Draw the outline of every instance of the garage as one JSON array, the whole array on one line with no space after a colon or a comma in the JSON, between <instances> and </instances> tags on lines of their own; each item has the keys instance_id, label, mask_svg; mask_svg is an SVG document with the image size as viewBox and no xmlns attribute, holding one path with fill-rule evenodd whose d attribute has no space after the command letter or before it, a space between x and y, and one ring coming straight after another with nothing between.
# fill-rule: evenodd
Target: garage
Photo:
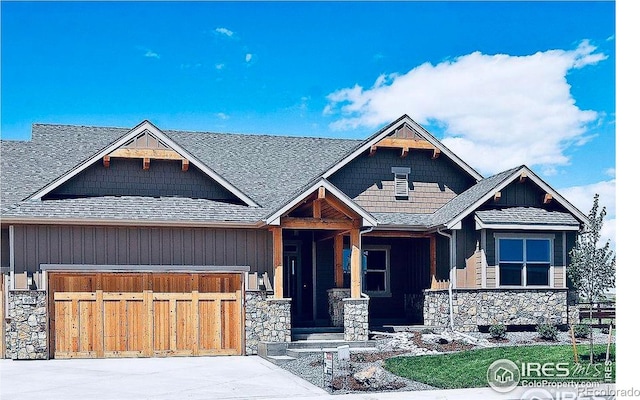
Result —
<instances>
[{"instance_id":1,"label":"garage","mask_svg":"<svg viewBox=\"0 0 640 400\"><path fill-rule=\"evenodd\" d=\"M243 307L244 285L242 272L80 272L75 271L49 271L47 275L49 319L49 358L159 357L186 356L243 355L244 312Z\"/></svg>"}]
</instances>

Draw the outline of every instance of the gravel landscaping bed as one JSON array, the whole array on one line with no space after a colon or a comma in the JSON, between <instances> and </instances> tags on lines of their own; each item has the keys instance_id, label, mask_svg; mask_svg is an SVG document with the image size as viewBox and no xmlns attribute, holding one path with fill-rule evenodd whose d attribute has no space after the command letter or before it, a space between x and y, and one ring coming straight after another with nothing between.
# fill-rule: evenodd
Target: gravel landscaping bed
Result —
<instances>
[{"instance_id":1,"label":"gravel landscaping bed","mask_svg":"<svg viewBox=\"0 0 640 400\"><path fill-rule=\"evenodd\" d=\"M552 344L565 345L572 343L570 332L559 331L556 341L540 340L538 332L507 332L504 340L494 340L488 333L476 332L469 333L447 332L436 334L423 331L390 332L371 332L371 338L376 344L376 348L372 351L351 353L349 361L335 361L332 380L324 374L323 354L319 353L309 355L281 364L282 368L331 393L340 394L359 392L378 392L428 390L437 388L397 376L384 369L384 360L394 357L433 355L482 348L503 346L546 345ZM594 329L594 344L604 344L608 343L608 336L599 329ZM588 339L577 339L577 344L589 344ZM611 343L615 343L614 335Z\"/></svg>"}]
</instances>

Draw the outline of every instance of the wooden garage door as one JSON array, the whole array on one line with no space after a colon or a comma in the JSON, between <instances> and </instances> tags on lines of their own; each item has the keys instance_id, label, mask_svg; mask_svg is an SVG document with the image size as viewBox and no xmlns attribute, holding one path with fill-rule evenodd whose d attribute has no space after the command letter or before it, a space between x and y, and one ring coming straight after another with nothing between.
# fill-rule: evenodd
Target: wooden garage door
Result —
<instances>
[{"instance_id":1,"label":"wooden garage door","mask_svg":"<svg viewBox=\"0 0 640 400\"><path fill-rule=\"evenodd\" d=\"M165 356L241 355L243 342L242 275L238 273L187 274L131 273L51 273L49 277L50 303L50 356L57 358L148 357Z\"/></svg>"}]
</instances>

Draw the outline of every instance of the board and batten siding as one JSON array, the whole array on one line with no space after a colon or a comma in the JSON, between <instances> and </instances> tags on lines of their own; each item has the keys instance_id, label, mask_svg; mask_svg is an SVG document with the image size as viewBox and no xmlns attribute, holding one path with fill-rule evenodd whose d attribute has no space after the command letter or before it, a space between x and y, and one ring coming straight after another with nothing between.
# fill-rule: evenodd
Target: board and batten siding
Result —
<instances>
[{"instance_id":1,"label":"board and batten siding","mask_svg":"<svg viewBox=\"0 0 640 400\"><path fill-rule=\"evenodd\" d=\"M272 243L271 234L265 230L250 229L134 227L16 225L14 231L15 272L19 273L26 272L38 272L40 264L131 265L183 265L250 266L252 272L268 272L272 276Z\"/></svg>"}]
</instances>

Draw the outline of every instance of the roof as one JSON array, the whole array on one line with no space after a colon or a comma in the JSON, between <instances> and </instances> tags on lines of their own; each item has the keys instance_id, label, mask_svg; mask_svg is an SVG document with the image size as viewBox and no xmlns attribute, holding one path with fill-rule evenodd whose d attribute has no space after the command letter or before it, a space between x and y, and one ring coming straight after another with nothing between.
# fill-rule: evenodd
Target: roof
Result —
<instances>
[{"instance_id":1,"label":"roof","mask_svg":"<svg viewBox=\"0 0 640 400\"><path fill-rule=\"evenodd\" d=\"M242 223L253 225L262 218L263 210L258 208L202 199L195 199L178 197L105 196L41 201L23 201L4 210L2 215L3 219L50 220L80 221L104 224L108 222L115 223L167 222L178 224L189 223L190 226L199 225L208 225L227 222Z\"/></svg>"},{"instance_id":2,"label":"roof","mask_svg":"<svg viewBox=\"0 0 640 400\"><path fill-rule=\"evenodd\" d=\"M30 141L1 141L2 156L1 203L3 220L23 221L56 220L108 223L142 223L174 224L189 223L204 225L235 223L246 226L257 226L276 221L301 196L305 196L319 185L326 187L344 203L365 219L367 226L376 226L380 229L454 229L461 220L477 210L494 193L507 185L524 172L539 186L550 193L567 209L568 213L545 213L541 210L498 210L494 212L478 211L475 216L480 223L497 224L522 218L524 224L545 224L546 219L568 227L587 220L585 216L525 166L513 168L485 179L418 124L405 115L364 140L200 132L165 130L161 131L146 120L133 129L66 125L34 124ZM461 171L478 182L451 200L432 214L402 213L369 213L328 182L326 178L403 124L407 124L460 167ZM39 201L35 200L114 149L139 129L153 129L155 134L167 140L176 151L244 201L246 206L211 200L174 197L111 196Z\"/></svg>"},{"instance_id":3,"label":"roof","mask_svg":"<svg viewBox=\"0 0 640 400\"><path fill-rule=\"evenodd\" d=\"M531 229L538 227L542 229L549 229L556 227L567 229L578 229L580 225L579 221L569 213L555 211L551 211L540 208L532 207L513 207L510 208L475 211L476 220L482 227L486 227L525 226Z\"/></svg>"},{"instance_id":4,"label":"roof","mask_svg":"<svg viewBox=\"0 0 640 400\"><path fill-rule=\"evenodd\" d=\"M258 203L266 215L285 198L291 197L303 186L358 144L358 140L240 134L174 131L166 130L165 134L203 163L221 175L233 185ZM1 200L3 209L25 199L104 149L132 130L121 128L101 128L80 126L35 124L33 128L32 141L2 141L2 161Z\"/></svg>"},{"instance_id":5,"label":"roof","mask_svg":"<svg viewBox=\"0 0 640 400\"><path fill-rule=\"evenodd\" d=\"M435 228L440 227L449 229L453 228L463 219L475 211L498 191L503 189L524 174L545 191L549 193L565 208L573 221L587 223L587 217L541 179L527 167L523 165L502 172L482 180L447 203L435 212L431 221L431 226ZM518 215L525 216L533 223L543 223L553 217L562 217L559 222L566 221L565 213L546 213L529 211L525 214L521 208L513 207L514 211L490 215L499 215L503 218L512 218L513 222Z\"/></svg>"}]
</instances>

